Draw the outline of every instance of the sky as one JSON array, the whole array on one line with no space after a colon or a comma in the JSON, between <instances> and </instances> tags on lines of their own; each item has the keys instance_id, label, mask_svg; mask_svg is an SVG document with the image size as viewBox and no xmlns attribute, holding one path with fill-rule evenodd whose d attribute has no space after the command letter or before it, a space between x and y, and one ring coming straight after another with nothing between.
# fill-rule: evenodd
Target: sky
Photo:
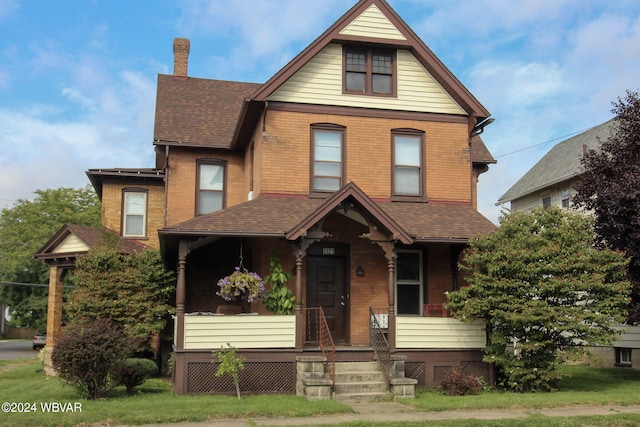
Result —
<instances>
[{"instance_id":1,"label":"sky","mask_svg":"<svg viewBox=\"0 0 640 427\"><path fill-rule=\"evenodd\" d=\"M9 208L20 199L31 200L38 189L66 187L80 188L89 184L85 171L95 168L153 168L153 130L157 74L173 73L173 38L190 38L189 75L194 77L264 83L354 5L357 0L58 0L54 1L0 0L0 208ZM502 208L494 203L556 143L610 119L612 104L628 90L640 90L640 3L636 0L489 0L459 1L425 0L387 0L396 11L462 83L491 113L495 120L481 136L498 162L479 178L478 210L496 224Z\"/></svg>"}]
</instances>

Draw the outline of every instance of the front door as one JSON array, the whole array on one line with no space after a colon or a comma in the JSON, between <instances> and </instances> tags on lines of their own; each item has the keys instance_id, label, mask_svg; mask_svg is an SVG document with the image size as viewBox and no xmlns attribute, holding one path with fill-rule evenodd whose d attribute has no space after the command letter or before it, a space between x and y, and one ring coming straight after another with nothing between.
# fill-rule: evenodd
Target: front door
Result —
<instances>
[{"instance_id":1,"label":"front door","mask_svg":"<svg viewBox=\"0 0 640 427\"><path fill-rule=\"evenodd\" d=\"M334 342L344 342L346 337L349 302L349 298L347 282L347 254L340 255L340 251L336 251L334 247L322 248L328 254L322 255L308 255L307 292L307 306L311 308L322 307Z\"/></svg>"}]
</instances>

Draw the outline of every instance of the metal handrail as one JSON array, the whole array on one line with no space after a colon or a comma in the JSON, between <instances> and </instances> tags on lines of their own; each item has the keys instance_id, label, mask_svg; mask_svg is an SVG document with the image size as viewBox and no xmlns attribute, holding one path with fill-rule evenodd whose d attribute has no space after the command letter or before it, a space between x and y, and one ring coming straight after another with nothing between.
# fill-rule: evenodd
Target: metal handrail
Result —
<instances>
[{"instance_id":1,"label":"metal handrail","mask_svg":"<svg viewBox=\"0 0 640 427\"><path fill-rule=\"evenodd\" d=\"M332 383L332 387L335 387L335 376L336 348L322 308L305 308L306 314L306 320L307 332L305 342L307 344L317 343L319 346L326 361L325 363Z\"/></svg>"},{"instance_id":2,"label":"metal handrail","mask_svg":"<svg viewBox=\"0 0 640 427\"><path fill-rule=\"evenodd\" d=\"M389 313L388 308L370 308L370 344L374 351L377 360L386 380L387 388L390 384L390 365L391 353L389 344L384 331L388 331L388 319Z\"/></svg>"}]
</instances>

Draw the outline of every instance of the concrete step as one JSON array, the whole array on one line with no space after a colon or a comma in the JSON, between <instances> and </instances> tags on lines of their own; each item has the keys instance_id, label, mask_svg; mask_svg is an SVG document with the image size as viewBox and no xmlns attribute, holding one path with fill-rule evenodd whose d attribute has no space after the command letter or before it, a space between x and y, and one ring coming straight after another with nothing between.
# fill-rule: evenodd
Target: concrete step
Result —
<instances>
[{"instance_id":1,"label":"concrete step","mask_svg":"<svg viewBox=\"0 0 640 427\"><path fill-rule=\"evenodd\" d=\"M388 392L364 392L362 393L344 393L340 394L336 393L334 395L334 400L341 402L361 402L384 401L388 401L392 400L392 395Z\"/></svg>"},{"instance_id":2,"label":"concrete step","mask_svg":"<svg viewBox=\"0 0 640 427\"><path fill-rule=\"evenodd\" d=\"M334 388L334 392L337 394L362 393L379 392L387 392L387 386L385 382L360 382L342 383L336 382Z\"/></svg>"},{"instance_id":3,"label":"concrete step","mask_svg":"<svg viewBox=\"0 0 640 427\"><path fill-rule=\"evenodd\" d=\"M359 372L366 371L364 372L376 371L380 371L379 367L378 362L374 361L367 362L336 362L335 367L335 373L350 372Z\"/></svg>"},{"instance_id":4,"label":"concrete step","mask_svg":"<svg viewBox=\"0 0 640 427\"><path fill-rule=\"evenodd\" d=\"M378 362L342 362L336 363L335 375L334 399L341 401L369 401L390 399L390 397L384 375L381 371Z\"/></svg>"}]
</instances>

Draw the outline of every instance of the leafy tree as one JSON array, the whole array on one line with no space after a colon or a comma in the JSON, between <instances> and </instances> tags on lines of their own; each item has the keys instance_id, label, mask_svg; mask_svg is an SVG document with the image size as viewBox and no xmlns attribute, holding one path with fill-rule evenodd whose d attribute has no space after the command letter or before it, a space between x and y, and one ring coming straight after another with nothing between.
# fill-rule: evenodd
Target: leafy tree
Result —
<instances>
[{"instance_id":1,"label":"leafy tree","mask_svg":"<svg viewBox=\"0 0 640 427\"><path fill-rule=\"evenodd\" d=\"M245 368L244 363L244 357L236 355L236 348L227 343L227 347L222 346L220 350L214 353L214 362L217 357L219 363L215 374L217 377L225 375L229 375L231 377L236 389L237 399L241 398L239 382L239 373Z\"/></svg>"},{"instance_id":2,"label":"leafy tree","mask_svg":"<svg viewBox=\"0 0 640 427\"><path fill-rule=\"evenodd\" d=\"M82 189L64 188L34 191L34 200L19 200L10 208L0 211L0 281L13 283L44 284L48 283L48 266L43 261L34 259L33 255L66 223L70 223L96 227L100 225L100 203L94 191L88 186ZM8 285L0 286L0 305L7 305L11 307L12 323L22 326L44 329L46 322L46 314L48 289L43 287Z\"/></svg>"},{"instance_id":3,"label":"leafy tree","mask_svg":"<svg viewBox=\"0 0 640 427\"><path fill-rule=\"evenodd\" d=\"M150 349L152 336L159 334L165 326L167 316L173 312L173 307L168 303L175 287L174 275L166 270L158 251L148 249L129 255L120 254L114 245L103 243L89 251L88 256L77 259L72 281L75 286L70 296L67 311L70 321L75 324L110 316L116 323L122 325L127 335L144 344L139 350Z\"/></svg>"},{"instance_id":4,"label":"leafy tree","mask_svg":"<svg viewBox=\"0 0 640 427\"><path fill-rule=\"evenodd\" d=\"M448 307L457 319L468 322L480 317L486 321L487 337L484 360L496 366L499 385L518 391L553 390L560 376L555 367L562 359L561 353L581 353L583 344L611 344L618 334L616 326L624 320L630 285L625 279L626 260L622 253L593 247L593 225L590 217L577 213L567 213L558 208L538 209L528 213L518 212L502 215L500 227L496 231L472 241L462 260L462 268L471 274L468 278L469 286L449 294Z\"/></svg>"},{"instance_id":5,"label":"leafy tree","mask_svg":"<svg viewBox=\"0 0 640 427\"><path fill-rule=\"evenodd\" d=\"M611 134L606 141L601 141L600 150L586 153L582 161L584 172L577 187L577 194L573 200L575 204L595 213L595 228L598 244L623 251L630 260L628 268L629 279L632 284L632 298L629 310L628 323L640 324L640 93L627 91L626 97L615 102L612 111L616 116Z\"/></svg>"}]
</instances>

